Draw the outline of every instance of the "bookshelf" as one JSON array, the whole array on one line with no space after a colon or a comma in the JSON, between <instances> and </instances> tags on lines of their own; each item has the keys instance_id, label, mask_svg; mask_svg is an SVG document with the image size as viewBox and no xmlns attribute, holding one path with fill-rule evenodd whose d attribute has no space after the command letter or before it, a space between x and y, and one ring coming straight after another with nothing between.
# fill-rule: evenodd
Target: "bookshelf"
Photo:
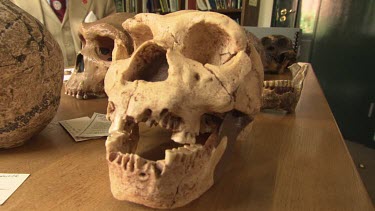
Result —
<instances>
[{"instance_id":1,"label":"bookshelf","mask_svg":"<svg viewBox=\"0 0 375 211\"><path fill-rule=\"evenodd\" d=\"M188 9L192 10L211 11L220 13L228 16L236 21L243 26L257 26L260 3L260 0L114 0L116 5L117 12L140 13L149 12L153 13L166 14L177 11L182 10Z\"/></svg>"}]
</instances>

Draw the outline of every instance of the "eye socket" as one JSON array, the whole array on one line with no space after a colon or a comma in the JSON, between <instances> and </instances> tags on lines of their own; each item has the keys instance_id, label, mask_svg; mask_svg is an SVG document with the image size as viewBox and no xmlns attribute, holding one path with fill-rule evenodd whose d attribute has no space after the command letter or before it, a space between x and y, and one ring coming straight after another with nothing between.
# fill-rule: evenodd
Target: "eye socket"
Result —
<instances>
[{"instance_id":1,"label":"eye socket","mask_svg":"<svg viewBox=\"0 0 375 211\"><path fill-rule=\"evenodd\" d=\"M84 48L86 44L86 41L82 34L79 34L79 38L82 44L82 48Z\"/></svg>"},{"instance_id":2,"label":"eye socket","mask_svg":"<svg viewBox=\"0 0 375 211\"><path fill-rule=\"evenodd\" d=\"M279 40L278 38L277 45L280 47L288 47L289 43L290 43L288 39L286 38L280 38Z\"/></svg>"},{"instance_id":3,"label":"eye socket","mask_svg":"<svg viewBox=\"0 0 375 211\"><path fill-rule=\"evenodd\" d=\"M165 81L168 77L168 72L169 66L166 57L166 50L159 46L154 44L149 44L151 45L143 46L137 53L134 57L133 62L128 70L123 76L127 81L144 80L142 81L152 82Z\"/></svg>"},{"instance_id":4,"label":"eye socket","mask_svg":"<svg viewBox=\"0 0 375 211\"><path fill-rule=\"evenodd\" d=\"M95 40L96 40L96 46L95 50L97 55L100 60L108 61L112 61L112 52L114 48L114 40L108 37L97 36Z\"/></svg>"},{"instance_id":5,"label":"eye socket","mask_svg":"<svg viewBox=\"0 0 375 211\"><path fill-rule=\"evenodd\" d=\"M263 37L261 40L262 45L265 46L272 44L272 40L268 37Z\"/></svg>"}]
</instances>

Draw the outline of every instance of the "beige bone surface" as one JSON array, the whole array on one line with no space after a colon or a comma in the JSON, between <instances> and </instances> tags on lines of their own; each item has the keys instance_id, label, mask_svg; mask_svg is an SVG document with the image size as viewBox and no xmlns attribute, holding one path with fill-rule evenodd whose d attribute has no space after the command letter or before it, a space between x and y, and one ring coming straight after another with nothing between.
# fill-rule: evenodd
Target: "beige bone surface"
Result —
<instances>
[{"instance_id":1,"label":"beige bone surface","mask_svg":"<svg viewBox=\"0 0 375 211\"><path fill-rule=\"evenodd\" d=\"M248 41L244 30L236 23L226 16L217 13L192 11L181 11L164 16L153 14L140 14L126 21L122 25L132 38L135 50L129 58L114 57L105 79L105 90L109 98L107 116L112 122L106 146L112 192L117 199L131 201L155 208L173 208L182 206L199 197L212 186L215 168L226 148L226 138L220 139L217 132L226 113L234 110L251 118L260 110L263 76L263 66L257 51ZM150 160L135 154L138 140L138 125L141 121L150 126L157 126L170 131L170 137L165 137L181 145L165 151L164 159ZM211 134L204 143L198 143L202 138L202 134L207 132Z\"/></svg>"},{"instance_id":2,"label":"beige bone surface","mask_svg":"<svg viewBox=\"0 0 375 211\"><path fill-rule=\"evenodd\" d=\"M71 77L65 86L65 93L79 99L85 99L101 97L105 97L104 86L104 77L110 65L113 54L111 53L114 51L119 54L124 58L128 58L133 51L133 47L129 35L125 32L121 26L123 21L134 16L134 14L126 13L117 13L94 22L82 24L79 30L82 43L82 49L77 58L75 70ZM100 48L108 50L108 52L102 52Z\"/></svg>"}]
</instances>

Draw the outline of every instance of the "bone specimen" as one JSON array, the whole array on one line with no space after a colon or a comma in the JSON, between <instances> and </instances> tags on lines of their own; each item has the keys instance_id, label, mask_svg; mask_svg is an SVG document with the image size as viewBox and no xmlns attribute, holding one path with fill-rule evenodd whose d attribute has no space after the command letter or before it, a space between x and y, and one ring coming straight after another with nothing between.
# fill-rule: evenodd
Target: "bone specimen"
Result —
<instances>
[{"instance_id":1,"label":"bone specimen","mask_svg":"<svg viewBox=\"0 0 375 211\"><path fill-rule=\"evenodd\" d=\"M260 111L263 82L263 68L261 60L254 46L247 42L246 32L236 23L225 15L211 12L181 11L162 16L155 14L139 14L123 23L123 27L131 36L135 50L129 59L119 47L114 47L112 61L105 78L105 91L109 97L107 116L112 122L106 144L107 157L112 192L115 198L129 201L155 208L173 208L183 206L197 198L210 188L214 184L213 176L215 168L226 148L227 142L226 137L218 141L218 133L223 117L228 112L236 111L252 118ZM158 160L147 160L136 153L139 137L140 122L150 127L155 126L169 130L171 134L168 139L180 144L180 147L165 150L165 158Z\"/></svg>"},{"instance_id":2,"label":"bone specimen","mask_svg":"<svg viewBox=\"0 0 375 211\"><path fill-rule=\"evenodd\" d=\"M77 56L75 70L65 87L65 93L79 99L86 99L106 96L104 90L104 78L112 59L112 51L116 48L121 52L121 56L125 58L129 57L133 50L133 47L128 34L124 30L121 25L126 19L134 16L134 14L126 13L117 13L91 23L82 23L80 30L80 36L82 43L82 50Z\"/></svg>"},{"instance_id":3,"label":"bone specimen","mask_svg":"<svg viewBox=\"0 0 375 211\"><path fill-rule=\"evenodd\" d=\"M308 64L301 64L295 63L289 67L292 74L292 80L264 80L264 89L262 95L262 109L269 109L281 111L285 111L288 113L294 112L299 100L303 87L304 80L307 73Z\"/></svg>"},{"instance_id":4,"label":"bone specimen","mask_svg":"<svg viewBox=\"0 0 375 211\"><path fill-rule=\"evenodd\" d=\"M289 66L296 62L296 54L294 50L292 41L288 38L282 35L270 35L261 39L261 42L264 47L265 55L266 55L264 63L264 68L265 72L274 73L283 73L287 68Z\"/></svg>"},{"instance_id":5,"label":"bone specimen","mask_svg":"<svg viewBox=\"0 0 375 211\"><path fill-rule=\"evenodd\" d=\"M44 128L53 118L59 105L61 88L63 77L63 59L61 51L58 45L50 34L41 23L9 1L0 1L0 92L0 148L8 148L18 146L22 144Z\"/></svg>"}]
</instances>

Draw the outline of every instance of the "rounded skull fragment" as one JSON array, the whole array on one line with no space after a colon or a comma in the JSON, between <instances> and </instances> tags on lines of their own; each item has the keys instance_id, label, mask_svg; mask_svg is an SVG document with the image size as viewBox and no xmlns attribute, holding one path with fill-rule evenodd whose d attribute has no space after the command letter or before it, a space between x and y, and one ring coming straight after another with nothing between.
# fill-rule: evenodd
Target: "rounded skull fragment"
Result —
<instances>
[{"instance_id":1,"label":"rounded skull fragment","mask_svg":"<svg viewBox=\"0 0 375 211\"><path fill-rule=\"evenodd\" d=\"M264 47L265 52L265 56L264 68L265 72L276 73L283 73L287 68L289 66L296 62L296 53L293 48L293 44L290 39L282 35L270 35L261 39L261 42Z\"/></svg>"},{"instance_id":2,"label":"rounded skull fragment","mask_svg":"<svg viewBox=\"0 0 375 211\"><path fill-rule=\"evenodd\" d=\"M197 198L210 188L214 182L213 177L215 168L226 148L226 137L218 141L218 131L224 115L228 112L237 111L252 118L260 111L263 80L263 67L259 56L253 45L248 45L245 31L236 23L227 16L212 12L180 11L163 16L155 14L140 14L124 22L123 26L132 38L135 50L129 59L114 53L112 63L105 78L105 90L109 98L107 116L112 122L106 144L107 157L112 192L115 198L129 201L155 208L173 208L183 206ZM170 139L180 144L177 148L167 149L163 160L149 160L135 154L139 138L139 125L142 121L149 126L157 126L171 131Z\"/></svg>"},{"instance_id":3,"label":"rounded skull fragment","mask_svg":"<svg viewBox=\"0 0 375 211\"><path fill-rule=\"evenodd\" d=\"M104 78L112 61L112 54L114 50L123 57L127 59L133 50L132 42L128 34L124 30L121 25L125 20L134 16L134 14L128 13L117 13L94 22L88 23L82 23L79 36L82 42L82 50L77 56L75 70L71 77L65 86L65 93L79 99L85 99L101 97L105 97L106 95L104 91Z\"/></svg>"},{"instance_id":4,"label":"rounded skull fragment","mask_svg":"<svg viewBox=\"0 0 375 211\"><path fill-rule=\"evenodd\" d=\"M59 105L63 76L63 59L61 51L57 43L41 23L9 1L0 1L0 92L0 148L9 148L21 145L27 140L40 131L51 121L55 114Z\"/></svg>"}]
</instances>

